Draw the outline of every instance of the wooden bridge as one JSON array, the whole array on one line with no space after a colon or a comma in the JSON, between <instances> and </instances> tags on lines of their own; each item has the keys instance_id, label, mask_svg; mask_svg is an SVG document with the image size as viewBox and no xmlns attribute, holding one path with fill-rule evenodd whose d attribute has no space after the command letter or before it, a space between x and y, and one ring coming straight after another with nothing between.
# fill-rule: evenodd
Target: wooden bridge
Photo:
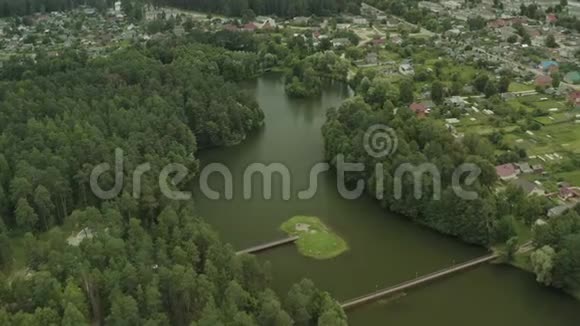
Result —
<instances>
[{"instance_id":1,"label":"wooden bridge","mask_svg":"<svg viewBox=\"0 0 580 326\"><path fill-rule=\"evenodd\" d=\"M259 245L249 248L236 252L236 255L249 254L255 253L263 251L284 245L297 241L300 238L297 236L294 236L290 237L275 241Z\"/></svg>"},{"instance_id":2,"label":"wooden bridge","mask_svg":"<svg viewBox=\"0 0 580 326\"><path fill-rule=\"evenodd\" d=\"M494 253L460 264L411 280L404 282L400 284L365 295L345 302L340 305L345 310L352 308L356 306L374 301L386 296L425 284L429 282L467 269L493 260L499 257L499 255Z\"/></svg>"}]
</instances>

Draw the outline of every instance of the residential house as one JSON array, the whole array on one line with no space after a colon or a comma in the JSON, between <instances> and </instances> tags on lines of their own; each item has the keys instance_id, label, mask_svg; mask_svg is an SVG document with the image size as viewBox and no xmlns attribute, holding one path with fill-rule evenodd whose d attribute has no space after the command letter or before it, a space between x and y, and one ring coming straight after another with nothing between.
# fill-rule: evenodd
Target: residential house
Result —
<instances>
[{"instance_id":1,"label":"residential house","mask_svg":"<svg viewBox=\"0 0 580 326\"><path fill-rule=\"evenodd\" d=\"M411 76L415 74L415 72L413 66L409 63L404 63L399 66L399 72L403 75L407 76Z\"/></svg>"},{"instance_id":2,"label":"residential house","mask_svg":"<svg viewBox=\"0 0 580 326\"><path fill-rule=\"evenodd\" d=\"M246 24L242 27L243 32L244 31L249 32L253 32L257 30L258 28L259 27L255 24L251 22Z\"/></svg>"},{"instance_id":3,"label":"residential house","mask_svg":"<svg viewBox=\"0 0 580 326\"><path fill-rule=\"evenodd\" d=\"M572 106L576 107L580 107L580 91L573 91L575 92L571 92L568 96L568 101Z\"/></svg>"},{"instance_id":4,"label":"residential house","mask_svg":"<svg viewBox=\"0 0 580 326\"><path fill-rule=\"evenodd\" d=\"M179 26L175 26L173 31L175 35L179 37L184 35L185 33L185 28L181 25L177 25Z\"/></svg>"},{"instance_id":5,"label":"residential house","mask_svg":"<svg viewBox=\"0 0 580 326\"><path fill-rule=\"evenodd\" d=\"M349 46L351 44L349 40L346 38L337 38L332 40L331 41L331 42L334 48L341 48Z\"/></svg>"},{"instance_id":6,"label":"residential house","mask_svg":"<svg viewBox=\"0 0 580 326\"><path fill-rule=\"evenodd\" d=\"M514 164L510 163L506 164L502 165L496 166L496 173L499 178L504 181L506 181L513 180L517 178L519 174L519 171Z\"/></svg>"},{"instance_id":7,"label":"residential house","mask_svg":"<svg viewBox=\"0 0 580 326\"><path fill-rule=\"evenodd\" d=\"M556 15L552 13L553 14L550 14L546 15L546 23L549 24L554 24L556 23L558 19Z\"/></svg>"},{"instance_id":8,"label":"residential house","mask_svg":"<svg viewBox=\"0 0 580 326\"><path fill-rule=\"evenodd\" d=\"M368 53L365 59L366 64L373 65L379 64L378 63L378 57L377 53L373 52L369 53Z\"/></svg>"},{"instance_id":9,"label":"residential house","mask_svg":"<svg viewBox=\"0 0 580 326\"><path fill-rule=\"evenodd\" d=\"M528 181L524 179L515 179L510 183L521 189L526 195L530 196L535 195L540 196L544 196L546 193L544 189L532 182Z\"/></svg>"},{"instance_id":10,"label":"residential house","mask_svg":"<svg viewBox=\"0 0 580 326\"><path fill-rule=\"evenodd\" d=\"M563 77L564 82L571 84L580 84L580 72L578 71L573 71L568 73Z\"/></svg>"},{"instance_id":11,"label":"residential house","mask_svg":"<svg viewBox=\"0 0 580 326\"><path fill-rule=\"evenodd\" d=\"M464 109L465 108L467 103L465 101L462 97L458 96L452 96L452 97L445 99L445 103L448 105L458 108Z\"/></svg>"},{"instance_id":12,"label":"residential house","mask_svg":"<svg viewBox=\"0 0 580 326\"><path fill-rule=\"evenodd\" d=\"M538 87L545 88L550 87L552 84L552 79L550 76L544 75L540 75L536 77L534 81L534 85Z\"/></svg>"},{"instance_id":13,"label":"residential house","mask_svg":"<svg viewBox=\"0 0 580 326\"><path fill-rule=\"evenodd\" d=\"M550 61L545 61L541 62L538 66L538 69L540 69L545 72L555 72L559 68L559 64L557 62L549 60Z\"/></svg>"},{"instance_id":14,"label":"residential house","mask_svg":"<svg viewBox=\"0 0 580 326\"><path fill-rule=\"evenodd\" d=\"M496 29L497 28L502 28L508 26L510 26L509 22L505 19L497 19L495 20L494 20L487 22L487 27Z\"/></svg>"},{"instance_id":15,"label":"residential house","mask_svg":"<svg viewBox=\"0 0 580 326\"><path fill-rule=\"evenodd\" d=\"M424 118L427 114L429 109L428 108L426 104L422 103L414 102L409 107L409 109L417 115L417 117Z\"/></svg>"},{"instance_id":16,"label":"residential house","mask_svg":"<svg viewBox=\"0 0 580 326\"><path fill-rule=\"evenodd\" d=\"M272 19L270 19L263 23L260 27L261 30L272 30L276 28L276 22Z\"/></svg>"},{"instance_id":17,"label":"residential house","mask_svg":"<svg viewBox=\"0 0 580 326\"><path fill-rule=\"evenodd\" d=\"M384 12L374 7L363 2L362 1L360 11L363 16L372 17L374 17L384 15Z\"/></svg>"},{"instance_id":18,"label":"residential house","mask_svg":"<svg viewBox=\"0 0 580 326\"><path fill-rule=\"evenodd\" d=\"M516 164L520 171L524 174L530 174L534 172L534 171L531 167L529 163L525 162L521 162Z\"/></svg>"},{"instance_id":19,"label":"residential house","mask_svg":"<svg viewBox=\"0 0 580 326\"><path fill-rule=\"evenodd\" d=\"M580 196L580 189L574 187L570 187L564 186L559 189L559 198L564 201L566 201L573 198L579 198Z\"/></svg>"},{"instance_id":20,"label":"residential house","mask_svg":"<svg viewBox=\"0 0 580 326\"><path fill-rule=\"evenodd\" d=\"M544 168L543 165L539 164L535 164L531 166L534 173L542 173L544 172Z\"/></svg>"},{"instance_id":21,"label":"residential house","mask_svg":"<svg viewBox=\"0 0 580 326\"><path fill-rule=\"evenodd\" d=\"M442 6L451 11L459 9L462 7L462 4L456 1L444 1L446 2L441 2Z\"/></svg>"},{"instance_id":22,"label":"residential house","mask_svg":"<svg viewBox=\"0 0 580 326\"><path fill-rule=\"evenodd\" d=\"M239 29L236 25L232 24L226 24L228 25L224 25L224 30L232 32L236 32L240 30Z\"/></svg>"},{"instance_id":23,"label":"residential house","mask_svg":"<svg viewBox=\"0 0 580 326\"><path fill-rule=\"evenodd\" d=\"M397 35L391 35L389 39L391 43L395 44L396 45L401 45L403 42L403 40L400 35L396 34Z\"/></svg>"},{"instance_id":24,"label":"residential house","mask_svg":"<svg viewBox=\"0 0 580 326\"><path fill-rule=\"evenodd\" d=\"M564 214L569 208L567 205L560 205L555 207L554 207L549 210L547 215L548 215L549 218L552 218L560 216Z\"/></svg>"},{"instance_id":25,"label":"residential house","mask_svg":"<svg viewBox=\"0 0 580 326\"><path fill-rule=\"evenodd\" d=\"M376 47L379 47L385 45L386 41L386 39L384 38L376 38L378 39L373 39L372 41L372 45Z\"/></svg>"},{"instance_id":26,"label":"residential house","mask_svg":"<svg viewBox=\"0 0 580 326\"><path fill-rule=\"evenodd\" d=\"M428 1L421 1L418 3L418 7L421 9L426 9L432 12L437 14L443 11L443 7L439 4L434 2Z\"/></svg>"},{"instance_id":27,"label":"residential house","mask_svg":"<svg viewBox=\"0 0 580 326\"><path fill-rule=\"evenodd\" d=\"M114 10L115 14L121 13L122 11L122 2L120 1L118 1L114 3Z\"/></svg>"},{"instance_id":28,"label":"residential house","mask_svg":"<svg viewBox=\"0 0 580 326\"><path fill-rule=\"evenodd\" d=\"M298 16L293 18L293 23L299 25L307 25L310 18L302 16Z\"/></svg>"},{"instance_id":29,"label":"residential house","mask_svg":"<svg viewBox=\"0 0 580 326\"><path fill-rule=\"evenodd\" d=\"M369 23L367 19L362 17L357 17L353 18L353 23L357 25L368 25Z\"/></svg>"}]
</instances>

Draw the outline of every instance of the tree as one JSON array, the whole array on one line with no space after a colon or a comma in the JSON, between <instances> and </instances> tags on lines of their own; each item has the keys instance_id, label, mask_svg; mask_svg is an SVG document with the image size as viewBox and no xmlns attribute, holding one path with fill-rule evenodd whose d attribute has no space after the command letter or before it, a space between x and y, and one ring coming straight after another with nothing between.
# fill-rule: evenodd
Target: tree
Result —
<instances>
[{"instance_id":1,"label":"tree","mask_svg":"<svg viewBox=\"0 0 580 326\"><path fill-rule=\"evenodd\" d=\"M55 207L51 200L49 191L43 186L39 185L36 189L34 193L34 203L39 216L42 221L43 226L46 232L52 223L51 219L51 215L55 208Z\"/></svg>"},{"instance_id":2,"label":"tree","mask_svg":"<svg viewBox=\"0 0 580 326\"><path fill-rule=\"evenodd\" d=\"M435 104L442 104L443 102L444 94L443 84L439 81L438 80L432 83L431 92L431 97Z\"/></svg>"},{"instance_id":3,"label":"tree","mask_svg":"<svg viewBox=\"0 0 580 326\"><path fill-rule=\"evenodd\" d=\"M498 92L498 90L494 82L488 82L485 87L484 92L484 93L487 98L489 98L497 94Z\"/></svg>"},{"instance_id":4,"label":"tree","mask_svg":"<svg viewBox=\"0 0 580 326\"><path fill-rule=\"evenodd\" d=\"M408 105L409 104L413 102L414 98L414 85L412 81L408 79L406 79L399 84L399 99L400 103Z\"/></svg>"},{"instance_id":5,"label":"tree","mask_svg":"<svg viewBox=\"0 0 580 326\"><path fill-rule=\"evenodd\" d=\"M511 79L509 76L505 75L503 75L500 79L498 83L498 89L499 93L505 93L509 91L509 86L511 83Z\"/></svg>"},{"instance_id":6,"label":"tree","mask_svg":"<svg viewBox=\"0 0 580 326\"><path fill-rule=\"evenodd\" d=\"M555 257L555 265L553 271L553 284L559 287L569 290L575 290L580 288L580 233L568 236L563 240L562 247Z\"/></svg>"},{"instance_id":7,"label":"tree","mask_svg":"<svg viewBox=\"0 0 580 326\"><path fill-rule=\"evenodd\" d=\"M487 86L489 82L489 78L487 74L481 74L477 76L473 83L474 86L477 91L481 93L484 93Z\"/></svg>"},{"instance_id":8,"label":"tree","mask_svg":"<svg viewBox=\"0 0 580 326\"><path fill-rule=\"evenodd\" d=\"M20 198L16 206L15 214L16 220L16 224L20 227L26 230L32 230L35 226L38 221L38 217L33 208L29 204L27 198Z\"/></svg>"},{"instance_id":9,"label":"tree","mask_svg":"<svg viewBox=\"0 0 580 326\"><path fill-rule=\"evenodd\" d=\"M483 29L486 25L486 21L483 17L479 16L474 16L476 17L469 17L467 21L468 26L471 31L475 31Z\"/></svg>"},{"instance_id":10,"label":"tree","mask_svg":"<svg viewBox=\"0 0 580 326\"><path fill-rule=\"evenodd\" d=\"M281 309L280 304L272 290L267 290L260 294L259 300L259 304L257 320L259 325L278 326L290 326L294 324L290 316L286 312Z\"/></svg>"},{"instance_id":11,"label":"tree","mask_svg":"<svg viewBox=\"0 0 580 326\"><path fill-rule=\"evenodd\" d=\"M85 295L75 282L71 279L69 279L64 290L63 295L63 305L67 311L70 310L70 318L75 318L82 317L82 320L85 320L89 313L88 305L87 304ZM66 317L66 310L65 314Z\"/></svg>"},{"instance_id":12,"label":"tree","mask_svg":"<svg viewBox=\"0 0 580 326\"><path fill-rule=\"evenodd\" d=\"M16 203L19 199L24 198L32 194L33 190L32 185L27 178L20 177L17 177L12 180L10 187L11 200Z\"/></svg>"},{"instance_id":13,"label":"tree","mask_svg":"<svg viewBox=\"0 0 580 326\"><path fill-rule=\"evenodd\" d=\"M107 324L120 325L127 324L132 325L136 325L140 324L139 320L140 321L137 303L131 296L118 293L113 295L111 306L111 313L107 320Z\"/></svg>"},{"instance_id":14,"label":"tree","mask_svg":"<svg viewBox=\"0 0 580 326\"><path fill-rule=\"evenodd\" d=\"M65 308L62 323L63 326L69 326L88 325L90 324L88 320L86 318L77 308L73 303L68 303Z\"/></svg>"},{"instance_id":15,"label":"tree","mask_svg":"<svg viewBox=\"0 0 580 326\"><path fill-rule=\"evenodd\" d=\"M504 243L509 239L517 235L514 223L514 220L513 216L505 216L495 222L493 235L492 236L493 240L497 243Z\"/></svg>"},{"instance_id":16,"label":"tree","mask_svg":"<svg viewBox=\"0 0 580 326\"><path fill-rule=\"evenodd\" d=\"M508 261L509 261L513 260L518 248L518 238L516 237L511 237L506 243L506 257Z\"/></svg>"},{"instance_id":17,"label":"tree","mask_svg":"<svg viewBox=\"0 0 580 326\"><path fill-rule=\"evenodd\" d=\"M552 284L552 273L554 266L554 258L556 254L554 249L549 246L543 246L542 248L538 249L532 253L530 257L532 266L537 278L537 281L540 283L548 286Z\"/></svg>"},{"instance_id":18,"label":"tree","mask_svg":"<svg viewBox=\"0 0 580 326\"><path fill-rule=\"evenodd\" d=\"M552 82L552 87L554 88L558 88L560 84L561 80L561 77L559 73L557 72L555 72L551 74Z\"/></svg>"},{"instance_id":19,"label":"tree","mask_svg":"<svg viewBox=\"0 0 580 326\"><path fill-rule=\"evenodd\" d=\"M551 48L556 48L558 47L558 43L557 43L553 34L549 34L546 38L545 43L546 47Z\"/></svg>"},{"instance_id":20,"label":"tree","mask_svg":"<svg viewBox=\"0 0 580 326\"><path fill-rule=\"evenodd\" d=\"M305 326L310 324L314 316L315 308L312 304L315 294L313 283L309 280L303 280L298 284L293 285L288 294L285 304L290 315L296 324Z\"/></svg>"},{"instance_id":21,"label":"tree","mask_svg":"<svg viewBox=\"0 0 580 326\"><path fill-rule=\"evenodd\" d=\"M246 9L242 11L242 21L246 23L254 21L256 19L256 15L254 11L251 9Z\"/></svg>"},{"instance_id":22,"label":"tree","mask_svg":"<svg viewBox=\"0 0 580 326\"><path fill-rule=\"evenodd\" d=\"M522 38L522 43L525 44L530 45L531 43L531 39L530 35L526 33Z\"/></svg>"}]
</instances>

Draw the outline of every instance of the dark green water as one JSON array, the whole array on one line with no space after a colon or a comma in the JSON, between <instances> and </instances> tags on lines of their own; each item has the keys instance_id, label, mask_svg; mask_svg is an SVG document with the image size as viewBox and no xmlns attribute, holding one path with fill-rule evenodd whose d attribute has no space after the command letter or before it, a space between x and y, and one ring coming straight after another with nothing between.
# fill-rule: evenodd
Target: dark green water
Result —
<instances>
[{"instance_id":1,"label":"dark green water","mask_svg":"<svg viewBox=\"0 0 580 326\"><path fill-rule=\"evenodd\" d=\"M210 200L198 193L195 197L199 213L218 230L222 239L241 249L284 237L278 226L294 215L316 215L348 241L350 251L332 260L319 261L301 256L293 245L275 249L259 255L260 259L271 262L275 288L283 298L291 284L307 277L341 301L407 280L484 254L484 249L469 246L413 224L398 216L386 213L373 199L345 200L336 192L336 178L330 171L320 176L318 193L312 200L298 200L296 194L307 187L311 167L324 159L321 131L327 108L339 105L350 94L343 85L330 85L320 99L306 100L293 100L285 97L283 84L276 75L268 75L249 85L265 113L266 127L239 146L211 150L201 153L202 164L217 162L229 166L234 176L234 200ZM357 308L349 313L349 324L354 325L477 325L580 326L580 303L558 292L541 287L535 283L533 276L507 266L486 265L410 291L406 296ZM258 177L253 184L254 199L243 200L242 174L250 163L284 163L292 173L292 200L284 201L280 191L274 190L272 200L263 200L261 181ZM210 185L216 189L223 187L222 178L214 174L210 179ZM281 178L274 178L274 189L280 189Z\"/></svg>"}]
</instances>

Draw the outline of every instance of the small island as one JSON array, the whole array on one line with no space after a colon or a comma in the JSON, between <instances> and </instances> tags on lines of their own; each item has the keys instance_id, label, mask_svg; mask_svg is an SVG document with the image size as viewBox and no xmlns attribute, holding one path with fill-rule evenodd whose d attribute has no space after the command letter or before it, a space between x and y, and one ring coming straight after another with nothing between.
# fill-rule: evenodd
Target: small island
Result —
<instances>
[{"instance_id":1,"label":"small island","mask_svg":"<svg viewBox=\"0 0 580 326\"><path fill-rule=\"evenodd\" d=\"M294 236L300 236L296 243L298 247L299 252L305 256L317 259L328 259L333 258L343 253L349 249L347 243L341 237L334 233L317 217L305 216L296 216L282 224L281 229L289 235Z\"/></svg>"}]
</instances>

